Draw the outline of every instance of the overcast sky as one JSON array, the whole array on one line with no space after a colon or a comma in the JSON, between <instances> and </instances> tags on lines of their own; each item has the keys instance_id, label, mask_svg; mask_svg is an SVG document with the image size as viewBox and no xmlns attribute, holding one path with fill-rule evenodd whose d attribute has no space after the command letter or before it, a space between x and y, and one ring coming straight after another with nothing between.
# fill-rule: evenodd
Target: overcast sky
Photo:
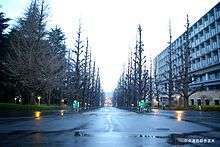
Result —
<instances>
[{"instance_id":1,"label":"overcast sky","mask_svg":"<svg viewBox=\"0 0 220 147\"><path fill-rule=\"evenodd\" d=\"M60 26L64 31L68 39L67 42L68 47L71 47L78 24L79 19L81 19L84 35L88 36L93 53L98 64L100 68L103 87L106 92L110 92L116 87L117 81L121 73L122 67L127 61L129 50L129 48L134 48L134 46L138 24L141 24L143 28L143 33L145 54L149 61L150 56L153 58L165 48L169 39L168 29L169 19L171 19L173 40L175 39L184 32L184 26L187 12L189 16L191 24L195 22L215 5L220 1L218 0L47 0L49 7L48 27L52 27L56 25ZM25 9L29 4L31 0L0 0L0 4L7 17L15 19L23 15Z\"/></svg>"}]
</instances>

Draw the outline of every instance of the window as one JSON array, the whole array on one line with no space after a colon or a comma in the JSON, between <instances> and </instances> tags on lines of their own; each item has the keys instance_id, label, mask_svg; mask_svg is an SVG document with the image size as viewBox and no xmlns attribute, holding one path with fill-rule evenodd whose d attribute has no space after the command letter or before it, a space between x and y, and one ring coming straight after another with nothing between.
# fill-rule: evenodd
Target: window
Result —
<instances>
[{"instance_id":1,"label":"window","mask_svg":"<svg viewBox=\"0 0 220 147\"><path fill-rule=\"evenodd\" d=\"M204 31L206 34L209 33L209 27L206 27Z\"/></svg>"},{"instance_id":2,"label":"window","mask_svg":"<svg viewBox=\"0 0 220 147\"><path fill-rule=\"evenodd\" d=\"M204 16L204 21L207 21L208 19L207 15Z\"/></svg>"},{"instance_id":3,"label":"window","mask_svg":"<svg viewBox=\"0 0 220 147\"><path fill-rule=\"evenodd\" d=\"M207 98L205 101L205 105L209 105L210 102Z\"/></svg>"},{"instance_id":4,"label":"window","mask_svg":"<svg viewBox=\"0 0 220 147\"><path fill-rule=\"evenodd\" d=\"M202 30L199 34L199 37L202 37L203 36L203 32Z\"/></svg>"},{"instance_id":5,"label":"window","mask_svg":"<svg viewBox=\"0 0 220 147\"><path fill-rule=\"evenodd\" d=\"M212 23L210 26L211 29L215 29L215 23Z\"/></svg>"},{"instance_id":6,"label":"window","mask_svg":"<svg viewBox=\"0 0 220 147\"><path fill-rule=\"evenodd\" d=\"M200 107L201 103L201 99L197 99L197 105L199 105Z\"/></svg>"},{"instance_id":7,"label":"window","mask_svg":"<svg viewBox=\"0 0 220 147\"><path fill-rule=\"evenodd\" d=\"M191 99L191 105L194 105L194 99Z\"/></svg>"},{"instance_id":8,"label":"window","mask_svg":"<svg viewBox=\"0 0 220 147\"><path fill-rule=\"evenodd\" d=\"M200 19L198 23L198 25L202 25L202 19Z\"/></svg>"},{"instance_id":9,"label":"window","mask_svg":"<svg viewBox=\"0 0 220 147\"><path fill-rule=\"evenodd\" d=\"M219 100L214 100L214 104L217 105L219 105Z\"/></svg>"}]
</instances>

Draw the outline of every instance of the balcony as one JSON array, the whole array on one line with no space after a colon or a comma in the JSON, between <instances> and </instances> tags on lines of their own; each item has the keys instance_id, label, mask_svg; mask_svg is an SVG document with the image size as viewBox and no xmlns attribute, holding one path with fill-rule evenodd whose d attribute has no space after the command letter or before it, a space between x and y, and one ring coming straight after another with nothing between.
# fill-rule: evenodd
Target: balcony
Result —
<instances>
[{"instance_id":1,"label":"balcony","mask_svg":"<svg viewBox=\"0 0 220 147\"><path fill-rule=\"evenodd\" d=\"M206 60L202 60L201 63L201 65L203 68L207 66L207 64Z\"/></svg>"},{"instance_id":2,"label":"balcony","mask_svg":"<svg viewBox=\"0 0 220 147\"><path fill-rule=\"evenodd\" d=\"M211 37L215 35L216 33L216 29L212 29L210 32Z\"/></svg>"},{"instance_id":3,"label":"balcony","mask_svg":"<svg viewBox=\"0 0 220 147\"><path fill-rule=\"evenodd\" d=\"M198 28L199 27L195 28L193 32L195 33L193 34L197 34L198 32Z\"/></svg>"},{"instance_id":4,"label":"balcony","mask_svg":"<svg viewBox=\"0 0 220 147\"><path fill-rule=\"evenodd\" d=\"M200 37L199 38L200 43L203 42L204 42L205 38L204 35Z\"/></svg>"},{"instance_id":5,"label":"balcony","mask_svg":"<svg viewBox=\"0 0 220 147\"><path fill-rule=\"evenodd\" d=\"M205 40L209 39L211 37L210 34L211 33L206 33L205 36Z\"/></svg>"},{"instance_id":6,"label":"balcony","mask_svg":"<svg viewBox=\"0 0 220 147\"><path fill-rule=\"evenodd\" d=\"M220 17L220 10L218 11L216 11L215 16L216 19Z\"/></svg>"},{"instance_id":7,"label":"balcony","mask_svg":"<svg viewBox=\"0 0 220 147\"><path fill-rule=\"evenodd\" d=\"M213 64L219 63L219 60L217 55L212 58L213 62Z\"/></svg>"},{"instance_id":8,"label":"balcony","mask_svg":"<svg viewBox=\"0 0 220 147\"><path fill-rule=\"evenodd\" d=\"M196 68L195 64L191 64L191 71L195 70Z\"/></svg>"},{"instance_id":9,"label":"balcony","mask_svg":"<svg viewBox=\"0 0 220 147\"><path fill-rule=\"evenodd\" d=\"M212 45L212 50L214 50L218 48L217 43L218 42L213 42Z\"/></svg>"},{"instance_id":10,"label":"balcony","mask_svg":"<svg viewBox=\"0 0 220 147\"><path fill-rule=\"evenodd\" d=\"M201 51L197 51L196 53L196 57L200 57L201 55Z\"/></svg>"},{"instance_id":11,"label":"balcony","mask_svg":"<svg viewBox=\"0 0 220 147\"><path fill-rule=\"evenodd\" d=\"M207 53L207 49L204 47L200 49L201 55L203 55Z\"/></svg>"},{"instance_id":12,"label":"balcony","mask_svg":"<svg viewBox=\"0 0 220 147\"><path fill-rule=\"evenodd\" d=\"M197 62L195 65L196 69L200 69L202 65L201 66L201 62Z\"/></svg>"},{"instance_id":13,"label":"balcony","mask_svg":"<svg viewBox=\"0 0 220 147\"><path fill-rule=\"evenodd\" d=\"M200 24L198 28L199 33L201 30L203 30L204 26L203 24Z\"/></svg>"},{"instance_id":14,"label":"balcony","mask_svg":"<svg viewBox=\"0 0 220 147\"><path fill-rule=\"evenodd\" d=\"M215 20L214 17L215 16L210 16L209 19L208 23L209 21L209 25L210 24Z\"/></svg>"}]
</instances>

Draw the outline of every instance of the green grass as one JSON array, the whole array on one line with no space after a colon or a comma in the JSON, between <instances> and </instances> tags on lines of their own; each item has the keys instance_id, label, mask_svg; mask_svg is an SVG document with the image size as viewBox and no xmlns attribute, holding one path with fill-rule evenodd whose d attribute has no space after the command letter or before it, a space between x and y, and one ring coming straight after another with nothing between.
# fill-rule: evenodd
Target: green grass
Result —
<instances>
[{"instance_id":1,"label":"green grass","mask_svg":"<svg viewBox=\"0 0 220 147\"><path fill-rule=\"evenodd\" d=\"M220 113L220 105L202 105L201 107L201 111L219 111ZM190 109L193 110L200 111L199 106L190 106Z\"/></svg>"},{"instance_id":2,"label":"green grass","mask_svg":"<svg viewBox=\"0 0 220 147\"><path fill-rule=\"evenodd\" d=\"M51 105L47 106L49 105L25 105L10 103L0 103L0 111L35 111L40 110L38 111L47 110L54 110L59 109L59 106Z\"/></svg>"}]
</instances>

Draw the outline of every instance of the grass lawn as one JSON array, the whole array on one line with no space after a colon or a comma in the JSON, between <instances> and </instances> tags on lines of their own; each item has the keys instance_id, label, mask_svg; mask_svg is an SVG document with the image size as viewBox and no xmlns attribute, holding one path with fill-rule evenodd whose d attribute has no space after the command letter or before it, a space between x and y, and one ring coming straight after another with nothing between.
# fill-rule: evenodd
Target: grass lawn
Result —
<instances>
[{"instance_id":1,"label":"grass lawn","mask_svg":"<svg viewBox=\"0 0 220 147\"><path fill-rule=\"evenodd\" d=\"M202 105L201 108L201 110L200 110L199 106L190 106L190 108L191 110L202 111L219 111L220 113L220 105Z\"/></svg>"},{"instance_id":2,"label":"grass lawn","mask_svg":"<svg viewBox=\"0 0 220 147\"><path fill-rule=\"evenodd\" d=\"M43 105L45 104L39 105L24 105L20 104L8 103L0 103L0 111L35 111L39 110L37 111L48 110L54 110L59 109L59 106L51 105L47 106L49 105Z\"/></svg>"},{"instance_id":3,"label":"grass lawn","mask_svg":"<svg viewBox=\"0 0 220 147\"><path fill-rule=\"evenodd\" d=\"M172 106L174 107L166 107L165 110L185 110L200 111L216 111L220 112L220 105L201 105L201 110L198 105L194 105L192 106L187 107L189 108L178 107Z\"/></svg>"}]
</instances>

